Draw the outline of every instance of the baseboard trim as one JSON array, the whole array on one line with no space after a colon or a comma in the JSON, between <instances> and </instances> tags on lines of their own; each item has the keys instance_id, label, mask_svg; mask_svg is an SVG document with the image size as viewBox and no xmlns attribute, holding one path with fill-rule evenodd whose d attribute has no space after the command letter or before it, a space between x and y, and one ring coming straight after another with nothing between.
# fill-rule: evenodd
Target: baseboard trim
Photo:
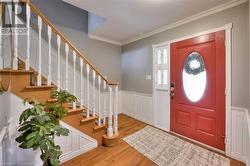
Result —
<instances>
[{"instance_id":1,"label":"baseboard trim","mask_svg":"<svg viewBox=\"0 0 250 166\"><path fill-rule=\"evenodd\" d=\"M78 150L64 156L63 155L60 159L62 164L63 163L66 162L82 154L91 150L92 150L97 147L97 145L87 144L89 145L85 145L84 148L82 148Z\"/></svg>"}]
</instances>

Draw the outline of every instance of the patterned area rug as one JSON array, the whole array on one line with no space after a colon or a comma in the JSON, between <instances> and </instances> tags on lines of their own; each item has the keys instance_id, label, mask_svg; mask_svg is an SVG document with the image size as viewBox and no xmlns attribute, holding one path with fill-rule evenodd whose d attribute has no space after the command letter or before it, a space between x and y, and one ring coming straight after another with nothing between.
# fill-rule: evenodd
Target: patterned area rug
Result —
<instances>
[{"instance_id":1,"label":"patterned area rug","mask_svg":"<svg viewBox=\"0 0 250 166\"><path fill-rule=\"evenodd\" d=\"M144 155L160 166L229 166L230 164L229 159L210 151L176 137L158 129L154 128L150 126L146 126L146 127L131 135L127 137L123 138L123 140Z\"/></svg>"}]
</instances>

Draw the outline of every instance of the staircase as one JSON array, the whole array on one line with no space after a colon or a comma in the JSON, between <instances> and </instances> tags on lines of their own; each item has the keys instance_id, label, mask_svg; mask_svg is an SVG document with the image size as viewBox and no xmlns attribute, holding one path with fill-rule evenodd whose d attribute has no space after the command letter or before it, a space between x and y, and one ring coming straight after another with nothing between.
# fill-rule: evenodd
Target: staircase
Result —
<instances>
[{"instance_id":1,"label":"staircase","mask_svg":"<svg viewBox=\"0 0 250 166\"><path fill-rule=\"evenodd\" d=\"M6 68L3 63L3 55L0 55L0 83L3 89L10 89L11 92L23 99L30 98L45 103L55 102L55 99L49 97L52 90L58 90L63 89L78 97L78 101L74 103L69 103L65 105L68 111L68 115L62 119L64 122L90 136L97 140L99 145L114 146L119 138L118 125L118 83L110 81L86 58L84 54L79 51L49 20L29 1L22 1L22 3L26 9L26 16L27 38L24 58L20 54L19 37L18 33L13 35L13 45L12 43L13 54L11 60L11 67ZM38 45L38 55L31 55L31 42L31 30L35 28L30 23L31 17L31 13L37 17ZM42 32L43 28L48 31L46 32L47 39L48 55L42 55ZM53 63L52 46L53 37L55 37L57 50L56 63ZM36 63L32 63L32 58L36 59ZM15 4L14 10L17 14L17 8ZM44 57L46 57L46 65L42 64L44 63ZM63 46L66 52L62 53ZM71 68L74 72L69 72ZM70 61L72 57L72 66ZM72 52L72 56L68 53Z\"/></svg>"}]
</instances>

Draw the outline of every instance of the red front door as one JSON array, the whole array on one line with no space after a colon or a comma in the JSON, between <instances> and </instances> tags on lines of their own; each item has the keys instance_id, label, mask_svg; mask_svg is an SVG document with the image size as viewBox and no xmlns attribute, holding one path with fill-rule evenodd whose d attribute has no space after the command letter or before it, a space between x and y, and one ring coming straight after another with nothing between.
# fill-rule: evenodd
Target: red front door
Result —
<instances>
[{"instance_id":1,"label":"red front door","mask_svg":"<svg viewBox=\"0 0 250 166\"><path fill-rule=\"evenodd\" d=\"M224 150L225 148L224 140L225 134L225 82L226 78L225 73L225 32L223 31L208 34L171 44L171 121L171 131L219 149Z\"/></svg>"}]
</instances>

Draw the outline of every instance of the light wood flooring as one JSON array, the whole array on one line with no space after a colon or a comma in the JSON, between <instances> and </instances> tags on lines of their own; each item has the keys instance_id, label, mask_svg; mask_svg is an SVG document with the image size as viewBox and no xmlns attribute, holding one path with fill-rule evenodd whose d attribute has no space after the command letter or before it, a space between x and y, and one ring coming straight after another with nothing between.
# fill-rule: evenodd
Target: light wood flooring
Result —
<instances>
[{"instance_id":1,"label":"light wood flooring","mask_svg":"<svg viewBox=\"0 0 250 166\"><path fill-rule=\"evenodd\" d=\"M77 157L60 165L64 166L153 166L157 165L155 164L149 159L130 146L122 140L120 140L118 145L114 147L108 147L100 146L97 148L84 154ZM120 138L122 138L132 134L146 126L147 124L144 123L127 116L123 114L119 114L119 128ZM230 158L231 166L245 166L245 164L240 162Z\"/></svg>"}]
</instances>

